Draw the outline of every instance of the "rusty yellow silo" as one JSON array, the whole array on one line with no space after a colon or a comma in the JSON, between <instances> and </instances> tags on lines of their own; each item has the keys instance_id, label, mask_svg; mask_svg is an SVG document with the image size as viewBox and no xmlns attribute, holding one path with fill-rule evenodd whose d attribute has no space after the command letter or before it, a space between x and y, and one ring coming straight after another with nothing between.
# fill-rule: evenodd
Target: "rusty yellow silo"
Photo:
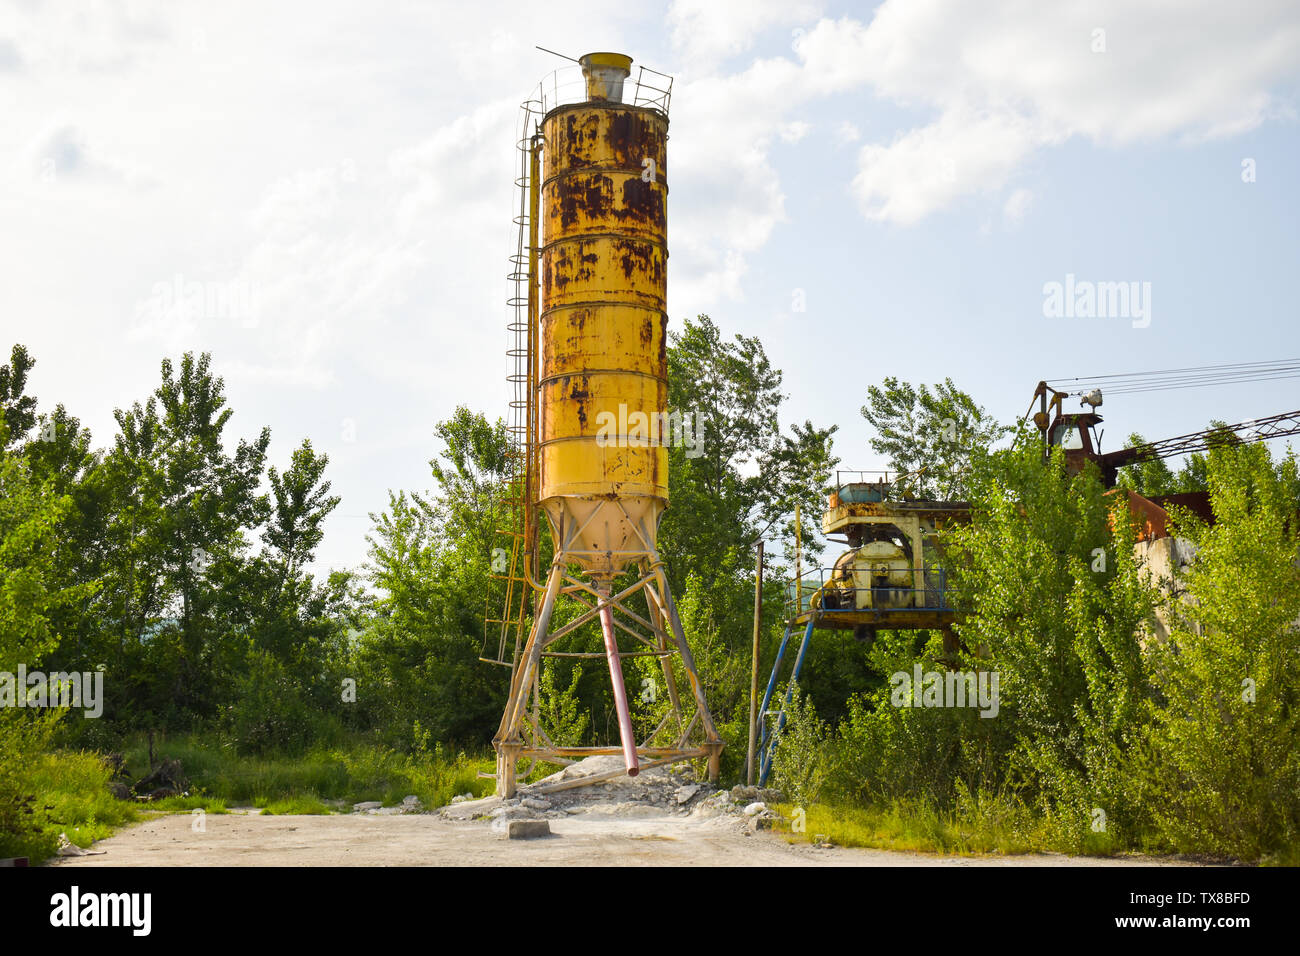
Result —
<instances>
[{"instance_id":1,"label":"rusty yellow silo","mask_svg":"<svg viewBox=\"0 0 1300 956\"><path fill-rule=\"evenodd\" d=\"M656 765L703 758L716 782L722 746L680 621L656 541L659 521L668 503L669 422L682 421L667 414L666 307L666 148L671 78L642 68L629 103L623 99L632 59L619 53L596 53L581 57L582 94L578 102L556 102L544 85L524 106L528 174L520 176L529 212L515 221L529 230L527 292L512 299L517 308L528 302L527 342L529 383L527 466L528 510L516 539L532 541L533 506L546 512L555 550L544 584L534 579L528 560L522 580L537 591L536 607L524 646L516 656L505 712L496 738L498 794L516 793L518 759L568 763L586 756L622 755L624 768L581 778L588 784L639 771L641 759ZM569 746L552 741L538 721L541 659L548 656L604 658L609 668L620 738L619 745ZM664 683L640 687L639 703L661 699L669 704L651 735L638 743L622 672L624 657L657 657ZM555 641L598 619L605 650L556 650ZM552 631L552 613L561 598L581 604L576 614ZM679 660L690 687L680 695L673 660ZM634 580L614 593L614 581L630 570ZM688 694L696 706L693 716L682 712Z\"/></svg>"},{"instance_id":2,"label":"rusty yellow silo","mask_svg":"<svg viewBox=\"0 0 1300 956\"><path fill-rule=\"evenodd\" d=\"M593 54L583 58L590 100L553 109L543 118L540 417L540 500L555 527L571 521L584 526L573 557L588 572L615 573L623 569L619 557L638 543L637 522L653 537L667 497L667 454L662 415L667 409L666 352L666 164L667 116L655 109L621 103L609 87L621 84L632 61L620 54Z\"/></svg>"}]
</instances>

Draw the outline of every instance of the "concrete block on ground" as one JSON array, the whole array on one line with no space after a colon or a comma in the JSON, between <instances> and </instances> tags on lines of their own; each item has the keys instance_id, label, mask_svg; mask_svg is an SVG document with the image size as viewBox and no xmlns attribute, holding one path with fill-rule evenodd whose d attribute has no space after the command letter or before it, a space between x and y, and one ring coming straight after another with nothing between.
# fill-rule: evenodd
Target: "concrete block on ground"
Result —
<instances>
[{"instance_id":1,"label":"concrete block on ground","mask_svg":"<svg viewBox=\"0 0 1300 956\"><path fill-rule=\"evenodd\" d=\"M507 839L533 839L552 835L549 822L545 820L514 820L507 823Z\"/></svg>"}]
</instances>

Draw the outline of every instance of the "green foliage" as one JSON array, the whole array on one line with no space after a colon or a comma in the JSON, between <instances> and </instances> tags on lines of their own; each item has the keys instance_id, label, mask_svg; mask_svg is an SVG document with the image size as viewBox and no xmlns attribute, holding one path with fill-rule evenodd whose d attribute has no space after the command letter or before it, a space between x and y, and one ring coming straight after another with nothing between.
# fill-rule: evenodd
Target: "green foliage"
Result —
<instances>
[{"instance_id":1,"label":"green foliage","mask_svg":"<svg viewBox=\"0 0 1300 956\"><path fill-rule=\"evenodd\" d=\"M1012 762L1047 814L1083 845L1100 810L1106 814L1107 832L1133 834L1145 824L1145 810L1128 784L1120 760L1136 741L1150 687L1142 662L1138 633L1157 602L1133 558L1134 533L1121 498L1112 511L1093 472L1069 476L1059 451L1044 465L1033 442L1025 442L982 464L973 496L977 506L971 524L952 533L950 542L956 586L969 616L957 629L967 648L979 650L980 658L967 661L1000 674L1000 721L1016 740Z\"/></svg>"},{"instance_id":2,"label":"green foliage","mask_svg":"<svg viewBox=\"0 0 1300 956\"><path fill-rule=\"evenodd\" d=\"M812 805L805 808L804 831L790 834L790 841L825 841L837 846L870 848L896 851L956 854L1025 854L1051 846L1051 838L1031 810L1010 797L964 794L955 809L944 810L917 798L899 798L866 806L840 803ZM780 810L792 825L794 806L779 806Z\"/></svg>"},{"instance_id":3,"label":"green foliage","mask_svg":"<svg viewBox=\"0 0 1300 956\"><path fill-rule=\"evenodd\" d=\"M1208 489L1207 480L1208 457L1202 453L1193 453L1186 458L1181 468L1176 473L1165 459L1155 459L1143 461L1120 468L1117 477L1117 484L1148 497L1193 492L1203 492ZM1146 440L1139 433L1131 433L1124 447L1133 447L1145 444ZM1211 426L1223 426L1222 422L1214 422Z\"/></svg>"},{"instance_id":4,"label":"green foliage","mask_svg":"<svg viewBox=\"0 0 1300 956\"><path fill-rule=\"evenodd\" d=\"M507 474L508 441L503 422L492 423L463 407L435 429L447 445L442 456L429 463L438 488L433 496L390 492L389 509L376 517L370 543L370 580L380 592L373 618L357 639L353 658L360 710L387 741L396 742L418 718L437 740L482 747L488 743L499 721L509 673L478 661L484 641L484 611L501 599L491 576L491 552L505 541L496 529L509 527L509 517L500 503Z\"/></svg>"},{"instance_id":5,"label":"green foliage","mask_svg":"<svg viewBox=\"0 0 1300 956\"><path fill-rule=\"evenodd\" d=\"M1275 472L1265 447L1219 448L1210 454L1208 476L1216 523L1202 535L1195 561L1182 582L1189 598L1167 643L1152 648L1152 665L1163 693L1152 704L1153 722L1144 756L1149 798L1158 826L1172 844L1186 850L1256 860L1300 842L1300 648L1300 525L1295 494L1296 459L1289 455Z\"/></svg>"},{"instance_id":6,"label":"green foliage","mask_svg":"<svg viewBox=\"0 0 1300 956\"><path fill-rule=\"evenodd\" d=\"M254 805L260 807L265 815L325 815L333 812L333 807L314 795L295 795L289 797L271 800L263 798L254 801Z\"/></svg>"},{"instance_id":7,"label":"green foliage","mask_svg":"<svg viewBox=\"0 0 1300 956\"><path fill-rule=\"evenodd\" d=\"M782 435L777 415L785 395L780 391L782 372L773 366L758 338L737 335L728 343L708 315L685 321L680 332L670 334L668 354L670 408L704 417L702 454L689 458L685 448L670 448L669 487L670 504L658 536L674 588L681 591L690 572L708 577L727 564L728 551L737 553L736 565L752 568L757 538L792 515L796 501L802 502L808 523L804 535L812 554L819 548L811 529L837 459L830 453L835 426L819 429L808 422L793 427L790 435Z\"/></svg>"},{"instance_id":8,"label":"green foliage","mask_svg":"<svg viewBox=\"0 0 1300 956\"><path fill-rule=\"evenodd\" d=\"M35 362L22 344L15 344L11 352L11 362L0 367L0 418L4 419L7 429L0 437L0 450L8 448L11 444L21 442L36 422L36 397L26 394L27 378Z\"/></svg>"},{"instance_id":9,"label":"green foliage","mask_svg":"<svg viewBox=\"0 0 1300 956\"><path fill-rule=\"evenodd\" d=\"M545 659L542 665L539 677L541 692L541 712L539 716L540 726L552 742L559 746L578 746L583 743L590 721L590 714L585 710L579 697L579 686L582 676L582 665L572 667L567 686L560 686L556 673L558 668L555 659Z\"/></svg>"},{"instance_id":10,"label":"green foliage","mask_svg":"<svg viewBox=\"0 0 1300 956\"><path fill-rule=\"evenodd\" d=\"M262 539L276 555L281 572L282 589L296 580L302 566L310 561L323 536L322 523L341 500L338 496L329 496L330 482L323 480L324 470L328 463L328 456L314 453L310 440L304 439L302 445L293 453L291 467L281 476L273 466L268 474L273 500L272 515Z\"/></svg>"},{"instance_id":11,"label":"green foliage","mask_svg":"<svg viewBox=\"0 0 1300 956\"><path fill-rule=\"evenodd\" d=\"M932 388L924 384L917 387L889 375L879 386L868 387L868 400L860 411L877 433L870 443L874 451L888 456L891 470L908 473L925 470L909 487L915 496L922 498L957 499L965 496L973 462L1007 432L966 393L955 387L950 378Z\"/></svg>"},{"instance_id":12,"label":"green foliage","mask_svg":"<svg viewBox=\"0 0 1300 956\"><path fill-rule=\"evenodd\" d=\"M111 834L114 829L139 818L135 804L115 799L108 790L110 771L98 754L83 752L32 755L24 770L24 785L37 795L29 807L26 825L15 829L7 825L0 828L0 857L25 856L35 864L54 856L59 844L59 835L65 833L73 844L84 847Z\"/></svg>"},{"instance_id":13,"label":"green foliage","mask_svg":"<svg viewBox=\"0 0 1300 956\"><path fill-rule=\"evenodd\" d=\"M421 753L406 753L369 743L363 738L346 738L334 747L314 747L300 754L272 752L257 756L244 756L213 743L209 736L192 735L158 742L159 758L180 760L195 792L200 791L205 805L264 806L280 801L302 800L301 807L320 801L336 809L349 809L353 803L374 800L396 806L408 795L417 795L426 808L447 805L452 797L467 792L480 797L491 792L494 783L477 775L494 767L493 757L450 753L441 744ZM137 737L125 751L132 773L142 772L147 765L147 743Z\"/></svg>"},{"instance_id":14,"label":"green foliage","mask_svg":"<svg viewBox=\"0 0 1300 956\"><path fill-rule=\"evenodd\" d=\"M6 449L8 432L4 414L0 414L0 672L15 683L20 666L34 672L57 649L60 637L52 627L51 618L61 607L84 596L86 588L61 588L56 565L61 552L57 540L57 525L70 506L68 498L54 494L52 482L38 482L25 458ZM9 686L12 697L0 705L0 855L27 855L41 858L51 838L49 808L42 800L34 770L62 712L19 707L18 695L27 695L26 686ZM8 401L13 401L14 376L8 379ZM20 362L15 349L15 366Z\"/></svg>"},{"instance_id":15,"label":"green foliage","mask_svg":"<svg viewBox=\"0 0 1300 956\"><path fill-rule=\"evenodd\" d=\"M234 679L235 702L226 705L220 726L237 752L245 754L275 751L300 752L311 742L321 738L319 719L303 698L291 672L271 654L263 650L255 650L248 657L245 672Z\"/></svg>"},{"instance_id":16,"label":"green foliage","mask_svg":"<svg viewBox=\"0 0 1300 956\"><path fill-rule=\"evenodd\" d=\"M825 785L827 773L825 745L830 730L817 716L816 712L796 683L791 685L791 696L786 706L787 722L780 734L779 746L773 758L773 779L776 787L784 791L797 805L804 806L817 802Z\"/></svg>"}]
</instances>

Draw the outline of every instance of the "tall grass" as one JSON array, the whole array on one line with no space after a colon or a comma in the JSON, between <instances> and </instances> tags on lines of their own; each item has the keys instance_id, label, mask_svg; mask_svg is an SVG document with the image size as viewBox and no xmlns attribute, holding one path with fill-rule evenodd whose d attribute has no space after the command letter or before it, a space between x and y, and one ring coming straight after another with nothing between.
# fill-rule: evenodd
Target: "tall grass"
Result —
<instances>
[{"instance_id":1,"label":"tall grass","mask_svg":"<svg viewBox=\"0 0 1300 956\"><path fill-rule=\"evenodd\" d=\"M194 736L161 741L155 748L155 760L179 759L190 784L188 793L146 804L116 799L109 790L111 772L100 754L88 751L64 751L41 754L25 772L24 789L34 793L32 825L20 833L0 833L0 857L25 856L37 864L56 855L59 835L65 832L71 842L83 848L151 812L187 812L200 808L212 813L226 813L231 806L255 806L270 814L319 814L347 808L359 801L379 801L387 807L415 794L426 809L446 805L456 795L469 793L477 797L490 794L495 781L477 775L494 769L493 757L446 753L439 747L409 755L364 742L342 747L319 747L299 756L242 757L222 745ZM123 753L129 779L139 779L149 772L149 752L144 736L131 740Z\"/></svg>"},{"instance_id":2,"label":"tall grass","mask_svg":"<svg viewBox=\"0 0 1300 956\"><path fill-rule=\"evenodd\" d=\"M793 842L823 840L839 846L872 848L895 851L941 853L961 855L988 854L1023 854L1036 852L1049 846L1052 841L1044 823L1024 808L1008 804L946 812L925 801L899 799L880 806L863 806L814 804L802 809L790 804L778 806L788 838ZM802 833L795 830L796 821L803 825Z\"/></svg>"},{"instance_id":3,"label":"tall grass","mask_svg":"<svg viewBox=\"0 0 1300 956\"><path fill-rule=\"evenodd\" d=\"M66 752L40 755L31 766L24 782L36 792L35 811L37 826L35 832L21 836L0 833L0 856L27 856L35 863L55 855L59 834L66 833L70 842L83 848L110 835L114 829L140 818L137 805L114 798L108 788L110 772L99 755L91 752Z\"/></svg>"},{"instance_id":4,"label":"tall grass","mask_svg":"<svg viewBox=\"0 0 1300 956\"><path fill-rule=\"evenodd\" d=\"M495 782L477 775L494 769L493 757L445 753L440 747L410 755L368 743L356 743L346 747L315 747L300 755L239 756L229 749L193 736L163 741L156 749L156 757L179 759L192 787L204 796L218 799L230 806L249 805L266 807L276 802L303 798L302 807L316 807L312 800L338 805L366 801L395 805L409 795L416 795L425 807L445 806L456 795L468 793L481 797L491 792ZM146 742L140 737L124 753L131 768L148 766Z\"/></svg>"}]
</instances>

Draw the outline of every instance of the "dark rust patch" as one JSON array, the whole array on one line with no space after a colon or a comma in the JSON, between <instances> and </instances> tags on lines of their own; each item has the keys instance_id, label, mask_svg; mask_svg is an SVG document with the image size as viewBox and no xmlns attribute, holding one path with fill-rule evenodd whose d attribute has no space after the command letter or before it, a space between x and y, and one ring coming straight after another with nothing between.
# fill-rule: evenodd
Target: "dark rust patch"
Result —
<instances>
[{"instance_id":1,"label":"dark rust patch","mask_svg":"<svg viewBox=\"0 0 1300 956\"><path fill-rule=\"evenodd\" d=\"M634 273L638 271L650 277L653 282L659 282L662 277L662 270L656 257L652 255L651 247L645 244L627 241L618 243L622 250L618 260L622 268L625 278L630 281Z\"/></svg>"},{"instance_id":2,"label":"dark rust patch","mask_svg":"<svg viewBox=\"0 0 1300 956\"><path fill-rule=\"evenodd\" d=\"M585 168L592 165L590 156L597 139L597 123L595 115L572 112L564 116L564 127L561 133L561 150L557 158L556 169L576 169Z\"/></svg>"},{"instance_id":3,"label":"dark rust patch","mask_svg":"<svg viewBox=\"0 0 1300 956\"><path fill-rule=\"evenodd\" d=\"M617 215L620 221L630 219L662 228L665 221L664 195L653 183L644 181L638 177L624 182L622 193L622 208Z\"/></svg>"},{"instance_id":4,"label":"dark rust patch","mask_svg":"<svg viewBox=\"0 0 1300 956\"><path fill-rule=\"evenodd\" d=\"M614 110L610 112L606 132L606 146L615 163L619 165L641 167L641 160L647 157L654 159L657 167L657 172L661 172L664 164L663 133L661 126L644 113L637 111Z\"/></svg>"},{"instance_id":5,"label":"dark rust patch","mask_svg":"<svg viewBox=\"0 0 1300 956\"><path fill-rule=\"evenodd\" d=\"M652 182L646 182L629 170L619 176L622 184L616 184L614 177L596 172L588 172L559 179L546 186L547 233L557 232L562 235L593 231L605 231L615 224L626 227L637 234L662 235L665 229L665 196L662 186Z\"/></svg>"},{"instance_id":6,"label":"dark rust patch","mask_svg":"<svg viewBox=\"0 0 1300 956\"><path fill-rule=\"evenodd\" d=\"M585 433L587 429L587 402L590 398L589 383L586 376L576 376L580 380L572 384L569 390L568 397L574 404L581 431ZM566 385L572 380L565 378Z\"/></svg>"}]
</instances>

